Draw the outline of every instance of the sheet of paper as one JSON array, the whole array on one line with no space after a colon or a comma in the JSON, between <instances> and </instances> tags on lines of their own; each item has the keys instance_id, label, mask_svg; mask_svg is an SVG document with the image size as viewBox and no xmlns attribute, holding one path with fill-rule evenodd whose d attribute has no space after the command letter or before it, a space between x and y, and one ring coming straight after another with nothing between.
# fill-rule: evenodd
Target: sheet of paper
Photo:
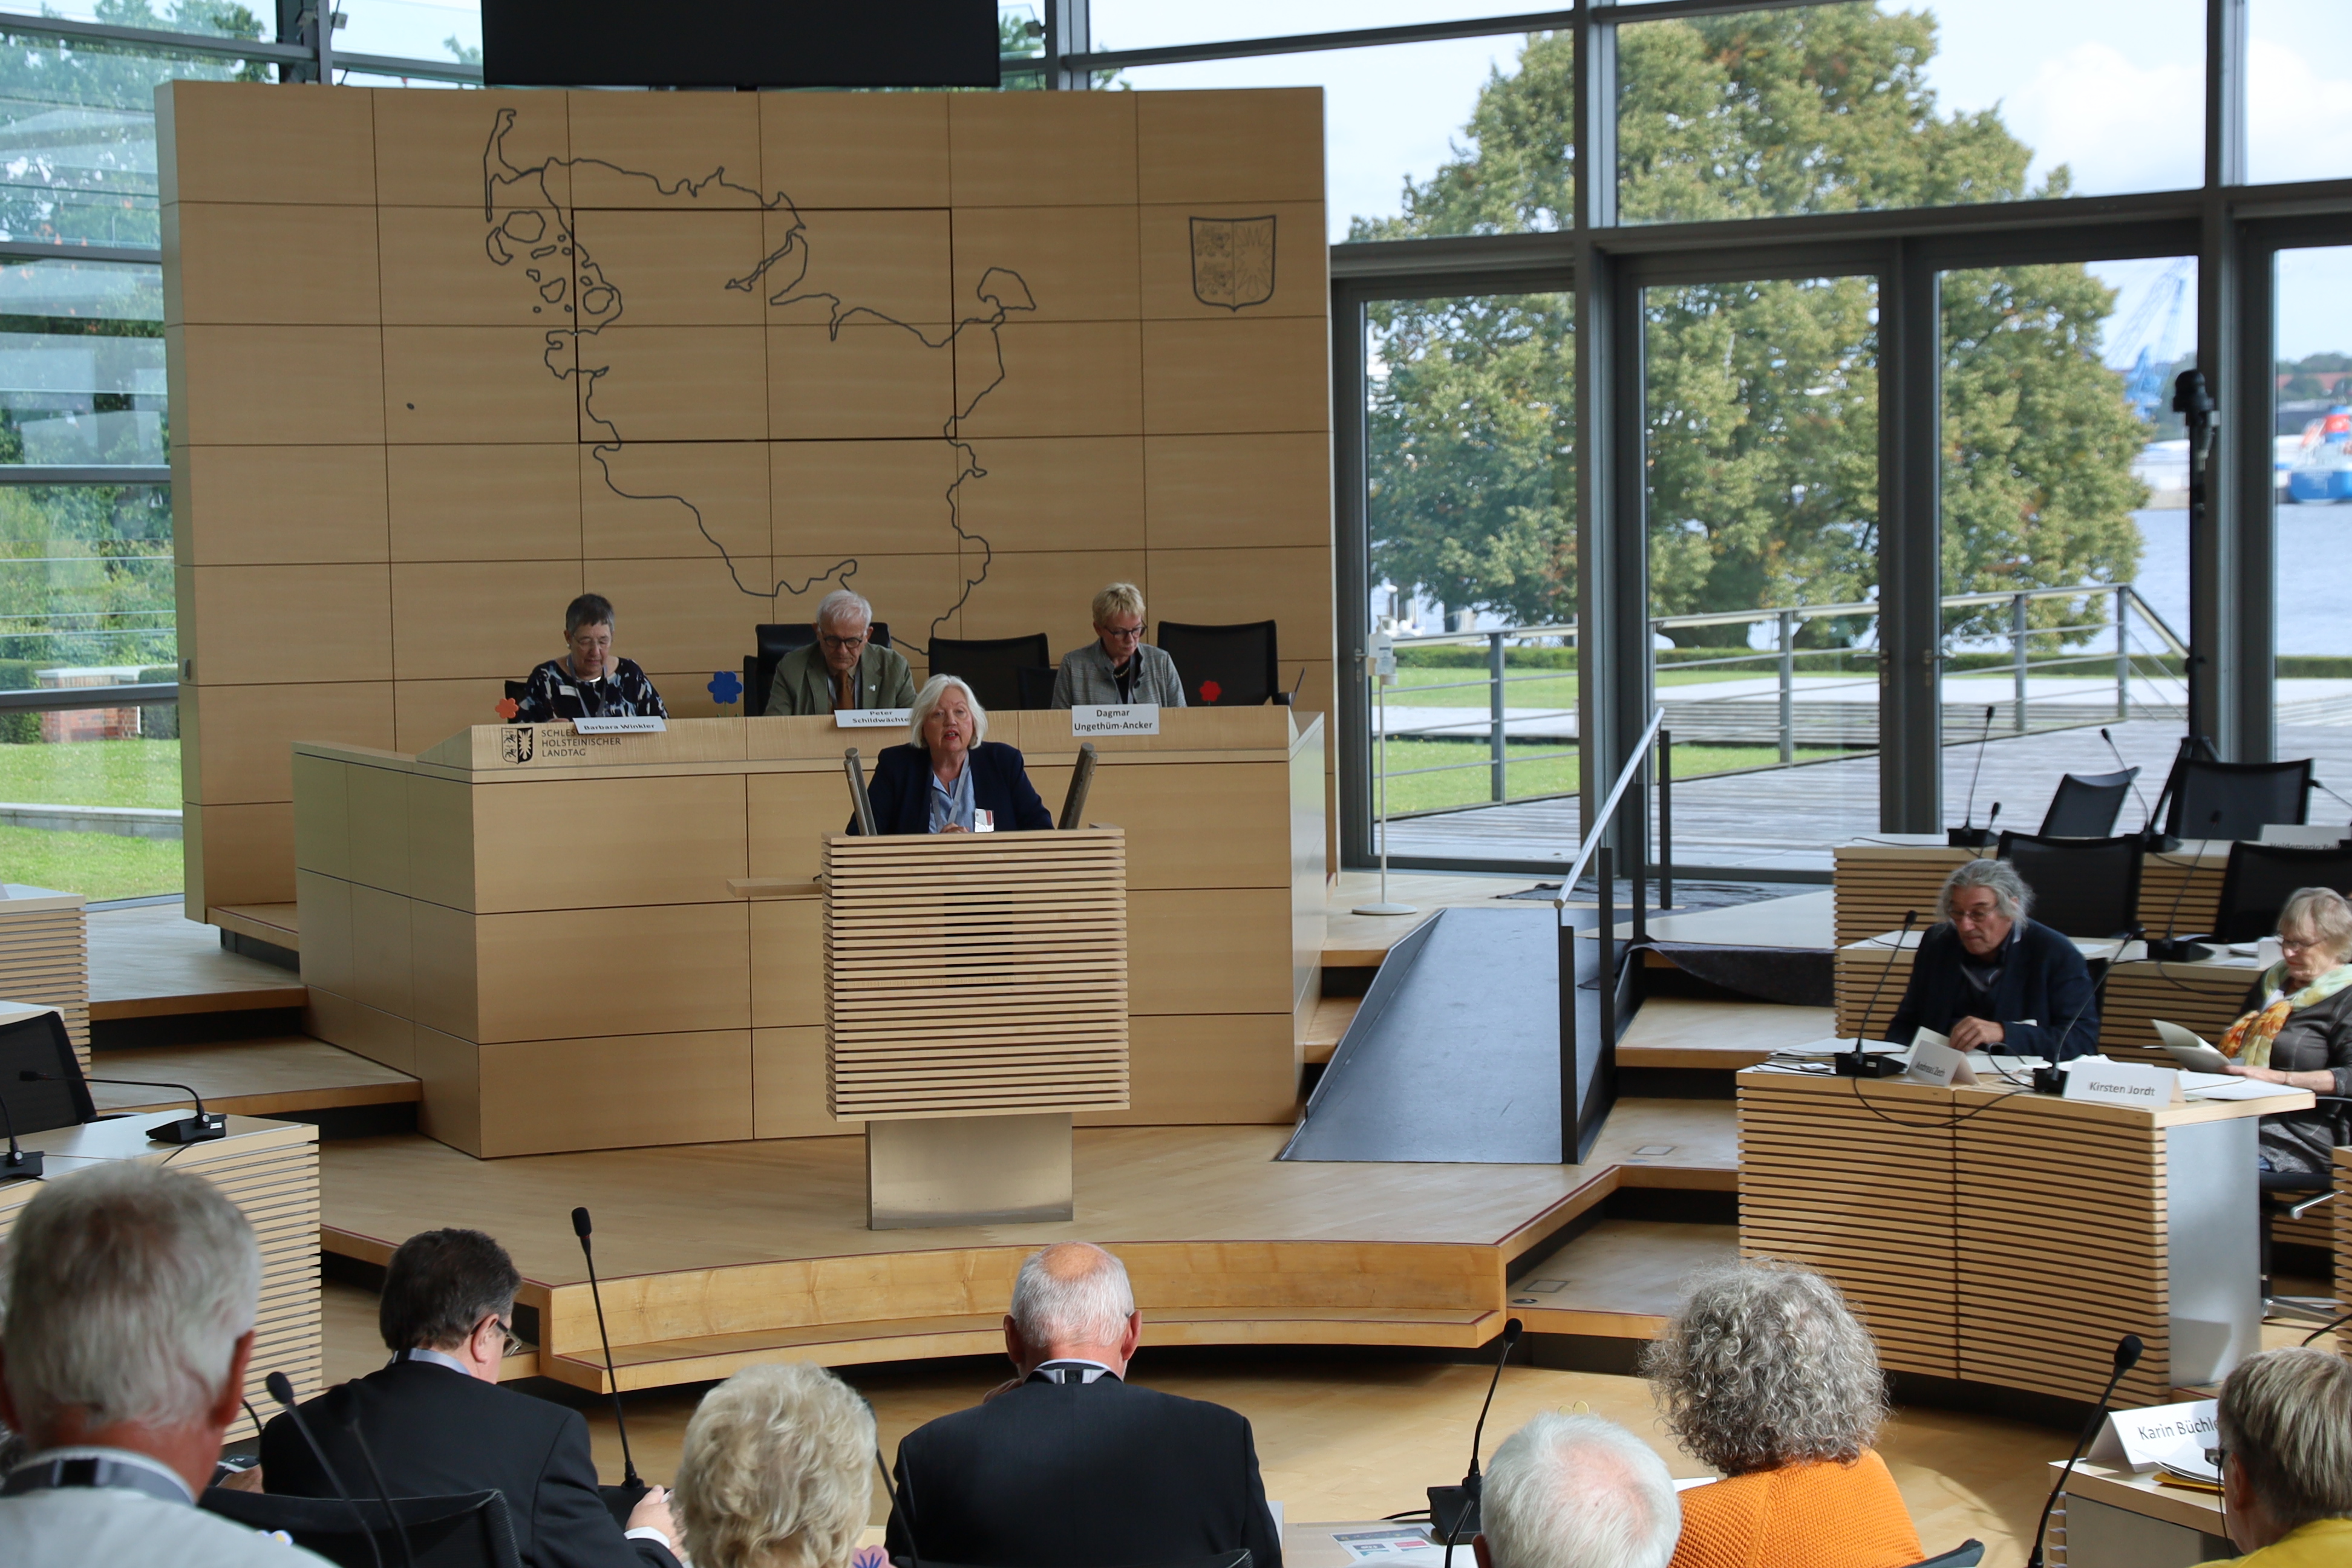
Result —
<instances>
[{"instance_id":1,"label":"sheet of paper","mask_svg":"<svg viewBox=\"0 0 2352 1568\"><path fill-rule=\"evenodd\" d=\"M1401 1526L1391 1529L1350 1532L1334 1532L1332 1539L1349 1552L1351 1562L1377 1560L1386 1563L1420 1563L1442 1555L1442 1548L1433 1542L1426 1529Z\"/></svg>"},{"instance_id":2,"label":"sheet of paper","mask_svg":"<svg viewBox=\"0 0 2352 1568\"><path fill-rule=\"evenodd\" d=\"M2192 1099L2215 1101L2245 1101L2275 1097L2292 1096L2305 1092L2288 1086L2231 1076L2184 1073L2181 1079L2184 1094Z\"/></svg>"},{"instance_id":3,"label":"sheet of paper","mask_svg":"<svg viewBox=\"0 0 2352 1568\"><path fill-rule=\"evenodd\" d=\"M2150 1022L2164 1047L2182 1067L2205 1074L2221 1074L2228 1065L2228 1059L2208 1042L2192 1031L2167 1020L2156 1019Z\"/></svg>"}]
</instances>

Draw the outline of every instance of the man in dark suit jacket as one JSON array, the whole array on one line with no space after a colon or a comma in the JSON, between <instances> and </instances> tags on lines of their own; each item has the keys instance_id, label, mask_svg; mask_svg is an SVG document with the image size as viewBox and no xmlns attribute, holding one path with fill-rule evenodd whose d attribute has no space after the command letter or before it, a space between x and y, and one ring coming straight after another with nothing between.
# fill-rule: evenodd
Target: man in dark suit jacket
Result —
<instances>
[{"instance_id":1,"label":"man in dark suit jacket","mask_svg":"<svg viewBox=\"0 0 2352 1568\"><path fill-rule=\"evenodd\" d=\"M625 1536L602 1500L584 1420L576 1410L497 1385L520 1277L502 1247L480 1231L448 1229L422 1233L403 1244L389 1264L380 1311L380 1330L395 1356L387 1367L331 1390L300 1406L309 1429L343 1483L363 1496L373 1492L374 1477L348 1430L356 1420L391 1496L444 1495L496 1489L504 1494L520 1560L529 1568L678 1568L667 1491L652 1489L631 1513ZM280 1414L263 1431L260 1458L265 1488L269 1492L317 1497L338 1495L289 1415Z\"/></svg>"},{"instance_id":2,"label":"man in dark suit jacket","mask_svg":"<svg viewBox=\"0 0 2352 1568\"><path fill-rule=\"evenodd\" d=\"M2032 893L2007 860L1967 860L1950 875L1939 895L1940 921L1922 936L1902 1000L1885 1034L1888 1040L1909 1045L1921 1026L1945 1034L1955 1049L2045 1058L2053 1063L2095 1051L2099 1026L2093 983L2081 952L2065 935L2026 918Z\"/></svg>"},{"instance_id":3,"label":"man in dark suit jacket","mask_svg":"<svg viewBox=\"0 0 2352 1568\"><path fill-rule=\"evenodd\" d=\"M1122 1380L1142 1331L1123 1265L1098 1247L1065 1242L1031 1256L1021 1269L1004 1333L1018 1376L979 1406L933 1420L900 1444L887 1547L894 1558L992 1568L1123 1568L1182 1563L1248 1547L1255 1568L1280 1568L1280 1544L1265 1500L1248 1421L1223 1406L1134 1387Z\"/></svg>"}]
</instances>

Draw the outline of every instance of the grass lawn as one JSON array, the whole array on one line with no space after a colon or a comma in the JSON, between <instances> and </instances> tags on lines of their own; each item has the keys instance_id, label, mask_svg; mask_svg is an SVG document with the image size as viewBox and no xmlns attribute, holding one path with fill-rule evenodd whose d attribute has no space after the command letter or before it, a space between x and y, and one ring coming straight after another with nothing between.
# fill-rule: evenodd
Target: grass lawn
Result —
<instances>
[{"instance_id":1,"label":"grass lawn","mask_svg":"<svg viewBox=\"0 0 2352 1568\"><path fill-rule=\"evenodd\" d=\"M0 825L0 879L79 894L95 900L177 892L184 885L183 844L176 839L146 839L110 834L59 832ZM0 752L36 748L5 747Z\"/></svg>"},{"instance_id":2,"label":"grass lawn","mask_svg":"<svg viewBox=\"0 0 2352 1568\"><path fill-rule=\"evenodd\" d=\"M1387 701L1395 706L1438 706L1487 709L1490 687L1483 669L1400 666L1397 684L1387 689ZM1537 680L1518 679L1537 671L1508 669L1504 700L1510 708L1539 708L1574 710L1578 702L1576 672L1564 670ZM1662 664L1654 669L1654 684L1664 688L1710 682L1777 678L1777 670L1770 655L1759 655L1755 661L1683 669ZM1875 679L1874 668L1858 660L1851 673L1855 679ZM1814 667L1817 658L1799 672L1809 676L1841 673Z\"/></svg>"},{"instance_id":3,"label":"grass lawn","mask_svg":"<svg viewBox=\"0 0 2352 1568\"><path fill-rule=\"evenodd\" d=\"M1391 738L1386 748L1391 774L1470 762L1477 766L1389 779L1389 813L1392 814L1490 803L1491 786L1487 741L1410 740ZM1570 742L1532 744L1515 742L1507 748L1507 778L1510 799L1572 792L1579 787L1579 760ZM1680 744L1673 747L1675 780L1777 763L1778 748ZM1799 761L1818 760L1842 754L1831 750L1799 749ZM1518 754L1545 760L1517 761Z\"/></svg>"},{"instance_id":4,"label":"grass lawn","mask_svg":"<svg viewBox=\"0 0 2352 1568\"><path fill-rule=\"evenodd\" d=\"M182 802L179 740L94 741L63 744L0 744L0 801L22 804L64 804L128 807L178 808Z\"/></svg>"}]
</instances>

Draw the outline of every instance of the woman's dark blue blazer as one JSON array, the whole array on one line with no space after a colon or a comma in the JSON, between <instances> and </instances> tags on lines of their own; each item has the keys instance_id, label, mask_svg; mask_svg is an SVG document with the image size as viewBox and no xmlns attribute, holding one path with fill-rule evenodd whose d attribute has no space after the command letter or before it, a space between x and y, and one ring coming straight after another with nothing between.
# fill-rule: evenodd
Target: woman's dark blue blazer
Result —
<instances>
[{"instance_id":1,"label":"woman's dark blue blazer","mask_svg":"<svg viewBox=\"0 0 2352 1568\"><path fill-rule=\"evenodd\" d=\"M2022 917L2014 928L1989 1005L1979 1001L1960 969L1965 951L1949 922L1937 922L1922 938L1903 998L1885 1037L1907 1045L1919 1026L1948 1035L1961 1017L1987 1013L2005 1028L2001 1053L2060 1060L2095 1052L2099 1028L2094 983L2081 952L2066 936ZM1862 970L1866 984L1876 978L1868 972L1882 959L1874 953Z\"/></svg>"},{"instance_id":2,"label":"woman's dark blue blazer","mask_svg":"<svg viewBox=\"0 0 2352 1568\"><path fill-rule=\"evenodd\" d=\"M1023 754L1010 744L984 742L971 748L966 764L971 774L974 807L992 812L998 831L1050 830L1055 819L1027 777ZM883 836L921 834L929 832L931 769L927 751L914 744L901 744L880 751L868 789L878 829ZM857 832L854 815L846 832Z\"/></svg>"}]
</instances>

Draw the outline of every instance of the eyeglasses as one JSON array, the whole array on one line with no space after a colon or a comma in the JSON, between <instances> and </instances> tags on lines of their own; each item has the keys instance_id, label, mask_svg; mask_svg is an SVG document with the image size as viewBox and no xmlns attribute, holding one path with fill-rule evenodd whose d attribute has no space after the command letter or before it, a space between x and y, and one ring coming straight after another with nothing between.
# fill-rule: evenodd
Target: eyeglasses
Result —
<instances>
[{"instance_id":1,"label":"eyeglasses","mask_svg":"<svg viewBox=\"0 0 2352 1568\"><path fill-rule=\"evenodd\" d=\"M1098 634L1108 639L1122 641L1138 641L1144 631L1139 622L1135 626L1124 627L1110 626L1097 626Z\"/></svg>"},{"instance_id":2,"label":"eyeglasses","mask_svg":"<svg viewBox=\"0 0 2352 1568\"><path fill-rule=\"evenodd\" d=\"M861 647L867 640L866 634L860 634L855 637L843 637L827 635L821 636L820 641L826 648L835 651L848 651Z\"/></svg>"},{"instance_id":3,"label":"eyeglasses","mask_svg":"<svg viewBox=\"0 0 2352 1568\"><path fill-rule=\"evenodd\" d=\"M509 1320L491 1318L487 1321L493 1324L500 1331L503 1340L503 1357L512 1357L527 1352L530 1347L515 1334Z\"/></svg>"}]
</instances>

